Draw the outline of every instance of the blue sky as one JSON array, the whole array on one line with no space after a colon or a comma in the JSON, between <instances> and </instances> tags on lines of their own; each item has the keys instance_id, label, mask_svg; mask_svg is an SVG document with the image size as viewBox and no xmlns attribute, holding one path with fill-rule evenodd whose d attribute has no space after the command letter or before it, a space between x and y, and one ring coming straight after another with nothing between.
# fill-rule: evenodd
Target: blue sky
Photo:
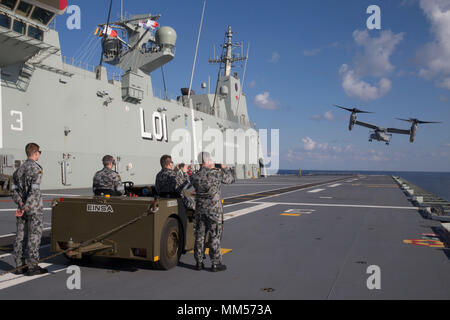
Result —
<instances>
[{"instance_id":1,"label":"blue sky","mask_svg":"<svg viewBox=\"0 0 450 320\"><path fill-rule=\"evenodd\" d=\"M252 44L247 72L246 87L250 118L259 128L280 129L280 162L283 169L396 170L411 171L450 171L450 0L391 0L377 1L352 0L340 1L332 0L226 1L208 0L194 84L196 91L210 75L214 84L218 68L207 64L213 45L221 43L227 26L231 25L236 33L234 40ZM181 88L188 85L203 1L199 0L185 1L155 1L127 0L124 9L131 14L144 13L161 13L160 24L174 27L178 34L176 58L165 67L168 90L175 97ZM90 64L98 64L99 54L86 55L80 46L91 38L97 24L106 20L109 1L103 0L91 1L68 1L81 7L82 30L68 30L65 25L68 14L58 18L57 23L64 55L88 58ZM396 117L445 122L441 124L421 126L415 143L411 144L407 136L395 135L390 146L368 142L369 129L356 127L352 133L348 131L349 113L331 107L333 104L356 106L376 113L372 115L361 115L358 119L385 127L409 128L409 124L398 121ZM369 16L365 11L371 4L381 7L381 30L368 30L365 23ZM159 69L152 74L154 88L162 88L161 74ZM120 11L120 1L115 0L112 17L117 18Z\"/></svg>"}]
</instances>

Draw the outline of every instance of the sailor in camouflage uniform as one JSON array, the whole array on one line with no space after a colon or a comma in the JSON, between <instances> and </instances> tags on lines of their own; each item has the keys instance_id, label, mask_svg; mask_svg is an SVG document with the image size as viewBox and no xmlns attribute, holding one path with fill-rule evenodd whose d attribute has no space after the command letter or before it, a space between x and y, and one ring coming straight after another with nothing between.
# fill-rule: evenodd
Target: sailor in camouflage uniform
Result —
<instances>
[{"instance_id":1,"label":"sailor in camouflage uniform","mask_svg":"<svg viewBox=\"0 0 450 320\"><path fill-rule=\"evenodd\" d=\"M161 158L160 162L162 169L157 175L155 185L155 187L159 195L162 197L176 198L181 197L184 205L189 209L195 210L195 200L191 197L186 194L185 190L189 187L190 183L188 176L184 174L179 174L173 170L173 162L171 156L165 155Z\"/></svg>"},{"instance_id":2,"label":"sailor in camouflage uniform","mask_svg":"<svg viewBox=\"0 0 450 320\"><path fill-rule=\"evenodd\" d=\"M17 221L17 234L14 246L14 251L15 261L18 268L29 265L29 268L23 268L16 273L22 274L26 273L28 277L31 276L48 273L48 271L38 266L39 256L39 250L42 236L44 215L43 212L43 202L40 187L43 171L42 167L37 163L41 153L40 148L37 144L31 143L26 146L26 151L28 158L13 175L12 197L14 202L18 205L18 209L16 213Z\"/></svg>"},{"instance_id":3,"label":"sailor in camouflage uniform","mask_svg":"<svg viewBox=\"0 0 450 320\"><path fill-rule=\"evenodd\" d=\"M124 187L122 183L120 175L116 171L112 170L113 166L115 165L115 161L114 157L107 155L102 160L104 168L96 173L93 180L93 191L95 195L108 194L114 196L122 196L125 192Z\"/></svg>"},{"instance_id":4,"label":"sailor in camouflage uniform","mask_svg":"<svg viewBox=\"0 0 450 320\"><path fill-rule=\"evenodd\" d=\"M223 207L221 199L221 185L234 183L233 170L222 165L222 169L215 169L209 153L204 152L199 155L199 163L202 163L202 168L192 176L191 182L196 192L195 233L195 247L194 254L197 264L197 270L204 270L204 261L205 239L209 232L210 242L209 240L210 257L212 264L212 271L215 272L226 270L226 266L222 264L221 245L221 241L223 229Z\"/></svg>"}]
</instances>

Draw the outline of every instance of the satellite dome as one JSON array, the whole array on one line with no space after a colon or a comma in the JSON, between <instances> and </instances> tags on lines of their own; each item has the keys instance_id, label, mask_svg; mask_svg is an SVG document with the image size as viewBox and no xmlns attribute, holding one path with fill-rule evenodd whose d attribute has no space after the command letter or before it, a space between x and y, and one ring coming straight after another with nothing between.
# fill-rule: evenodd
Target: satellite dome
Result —
<instances>
[{"instance_id":1,"label":"satellite dome","mask_svg":"<svg viewBox=\"0 0 450 320\"><path fill-rule=\"evenodd\" d=\"M155 36L157 44L163 47L174 47L176 43L177 37L176 31L172 28L167 26L164 26L157 30Z\"/></svg>"}]
</instances>

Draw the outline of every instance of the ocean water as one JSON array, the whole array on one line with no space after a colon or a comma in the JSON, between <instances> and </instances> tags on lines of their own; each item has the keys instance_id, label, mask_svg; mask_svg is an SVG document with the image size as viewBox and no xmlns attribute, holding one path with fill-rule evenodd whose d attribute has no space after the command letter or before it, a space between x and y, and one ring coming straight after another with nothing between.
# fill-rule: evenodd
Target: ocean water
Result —
<instances>
[{"instance_id":1,"label":"ocean water","mask_svg":"<svg viewBox=\"0 0 450 320\"><path fill-rule=\"evenodd\" d=\"M399 176L424 189L435 194L448 201L450 201L450 172L412 172L378 171L335 171L331 170L327 171L317 170L301 170L304 175L311 174L353 174L376 175L382 175ZM278 174L298 174L298 170L279 170Z\"/></svg>"}]
</instances>

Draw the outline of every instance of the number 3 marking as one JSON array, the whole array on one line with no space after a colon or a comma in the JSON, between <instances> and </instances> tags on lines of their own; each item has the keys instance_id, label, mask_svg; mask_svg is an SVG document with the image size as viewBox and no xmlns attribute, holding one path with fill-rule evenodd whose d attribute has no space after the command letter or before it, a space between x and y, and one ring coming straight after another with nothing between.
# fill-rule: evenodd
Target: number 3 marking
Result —
<instances>
[{"instance_id":1,"label":"number 3 marking","mask_svg":"<svg viewBox=\"0 0 450 320\"><path fill-rule=\"evenodd\" d=\"M15 118L15 124L18 126L16 126L13 124L11 124L11 130L16 131L23 131L23 116L22 112L12 110L10 113L11 117L17 116L16 120Z\"/></svg>"}]
</instances>

